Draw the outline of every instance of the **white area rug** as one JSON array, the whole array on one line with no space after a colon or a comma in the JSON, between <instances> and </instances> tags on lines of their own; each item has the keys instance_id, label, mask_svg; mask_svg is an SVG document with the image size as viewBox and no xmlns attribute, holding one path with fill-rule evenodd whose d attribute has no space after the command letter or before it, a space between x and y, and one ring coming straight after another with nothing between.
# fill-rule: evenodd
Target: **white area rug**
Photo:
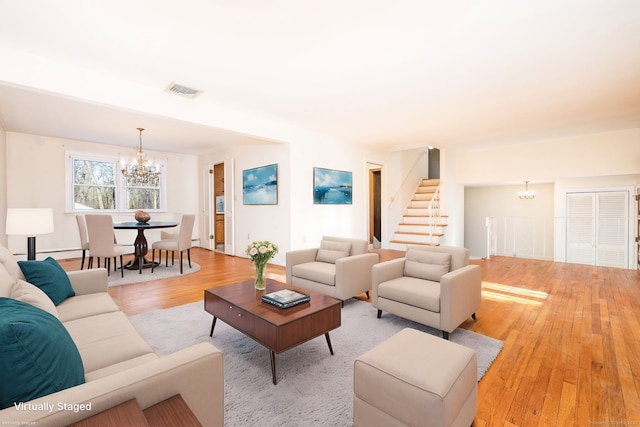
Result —
<instances>
[{"instance_id":1,"label":"white area rug","mask_svg":"<svg viewBox=\"0 0 640 427\"><path fill-rule=\"evenodd\" d=\"M199 342L210 342L223 352L225 376L225 426L352 426L353 365L356 358L405 327L409 327L434 334L441 334L435 330L386 313L378 320L376 316L377 310L369 303L353 299L345 302L342 312L342 326L329 333L335 355L331 357L324 335L276 356L278 385L272 385L269 351L237 330L218 320L212 338L209 337L212 316L204 311L203 301L169 309L157 310L131 317L131 321L159 355L165 355ZM474 349L477 354L479 367L478 380L482 377L502 348L504 342L462 329L458 329L450 335L450 340Z\"/></svg>"},{"instance_id":2,"label":"white area rug","mask_svg":"<svg viewBox=\"0 0 640 427\"><path fill-rule=\"evenodd\" d=\"M164 279L181 276L179 260L176 260L175 264L171 266L171 261L169 261L169 266L165 267L164 260L161 265L155 267L152 273L150 268L144 268L141 273L137 270L131 270L125 269L124 273L124 277L121 277L121 273L119 269L115 272L111 270L108 280L108 286L118 286L128 284ZM188 262L184 261L183 268L183 276L199 271L201 266L196 263L191 263L192 268L189 268Z\"/></svg>"}]
</instances>

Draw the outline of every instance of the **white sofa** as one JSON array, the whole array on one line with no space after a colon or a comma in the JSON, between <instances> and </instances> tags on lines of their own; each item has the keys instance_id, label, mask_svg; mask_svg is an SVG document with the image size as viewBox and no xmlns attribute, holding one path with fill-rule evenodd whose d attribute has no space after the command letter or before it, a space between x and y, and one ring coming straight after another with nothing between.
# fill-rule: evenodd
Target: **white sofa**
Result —
<instances>
[{"instance_id":1,"label":"white sofa","mask_svg":"<svg viewBox=\"0 0 640 427\"><path fill-rule=\"evenodd\" d=\"M46 310L57 316L77 347L84 367L84 383L31 400L26 406L10 406L0 410L0 424L17 425L60 426L79 421L134 398L143 410L179 393L203 426L224 426L224 399L223 354L209 343L202 343L163 357L158 357L107 293L107 274L105 269L94 269L67 273L76 295L68 298L57 306L49 305ZM37 289L29 295L24 292L34 287L24 283L24 276L15 259L7 249L0 245L0 297L16 299L38 306ZM15 303L5 299L5 303Z\"/></svg>"}]
</instances>

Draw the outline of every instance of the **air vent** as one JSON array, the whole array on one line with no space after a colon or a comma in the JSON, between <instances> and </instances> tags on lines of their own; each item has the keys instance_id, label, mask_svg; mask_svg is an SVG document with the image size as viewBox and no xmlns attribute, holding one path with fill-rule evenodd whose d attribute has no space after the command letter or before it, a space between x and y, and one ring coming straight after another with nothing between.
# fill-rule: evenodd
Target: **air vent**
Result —
<instances>
[{"instance_id":1,"label":"air vent","mask_svg":"<svg viewBox=\"0 0 640 427\"><path fill-rule=\"evenodd\" d=\"M172 82L165 88L165 92L191 99L194 99L204 91L202 91Z\"/></svg>"}]
</instances>

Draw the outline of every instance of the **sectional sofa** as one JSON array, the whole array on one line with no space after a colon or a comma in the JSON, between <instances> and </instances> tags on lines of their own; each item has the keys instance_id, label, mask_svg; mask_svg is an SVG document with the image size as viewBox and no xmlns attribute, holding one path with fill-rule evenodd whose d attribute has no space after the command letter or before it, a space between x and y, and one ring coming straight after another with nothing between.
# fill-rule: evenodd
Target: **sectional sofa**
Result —
<instances>
[{"instance_id":1,"label":"sectional sofa","mask_svg":"<svg viewBox=\"0 0 640 427\"><path fill-rule=\"evenodd\" d=\"M3 404L0 413L0 424L51 426L66 425L91 416L134 398L143 410L179 393L203 426L224 426L224 386L222 353L209 343L202 343L163 357L158 357L107 293L107 274L104 268L65 273L55 261L49 263L62 272L62 276L45 274L45 281L56 278L70 286L61 297L52 298L46 287L37 287L27 281L22 269L27 264L19 264L8 250L0 244L0 400ZM43 260L32 265L49 268ZM29 400L19 396L35 396Z\"/></svg>"}]
</instances>

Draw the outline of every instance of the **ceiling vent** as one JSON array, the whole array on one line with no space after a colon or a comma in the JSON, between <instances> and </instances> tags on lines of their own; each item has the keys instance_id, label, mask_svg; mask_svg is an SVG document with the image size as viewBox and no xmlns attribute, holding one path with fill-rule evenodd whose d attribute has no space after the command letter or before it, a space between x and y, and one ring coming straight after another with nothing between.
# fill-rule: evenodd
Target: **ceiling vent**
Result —
<instances>
[{"instance_id":1,"label":"ceiling vent","mask_svg":"<svg viewBox=\"0 0 640 427\"><path fill-rule=\"evenodd\" d=\"M165 92L180 96L191 99L194 99L204 91L202 91L185 86L172 82L166 87Z\"/></svg>"}]
</instances>

